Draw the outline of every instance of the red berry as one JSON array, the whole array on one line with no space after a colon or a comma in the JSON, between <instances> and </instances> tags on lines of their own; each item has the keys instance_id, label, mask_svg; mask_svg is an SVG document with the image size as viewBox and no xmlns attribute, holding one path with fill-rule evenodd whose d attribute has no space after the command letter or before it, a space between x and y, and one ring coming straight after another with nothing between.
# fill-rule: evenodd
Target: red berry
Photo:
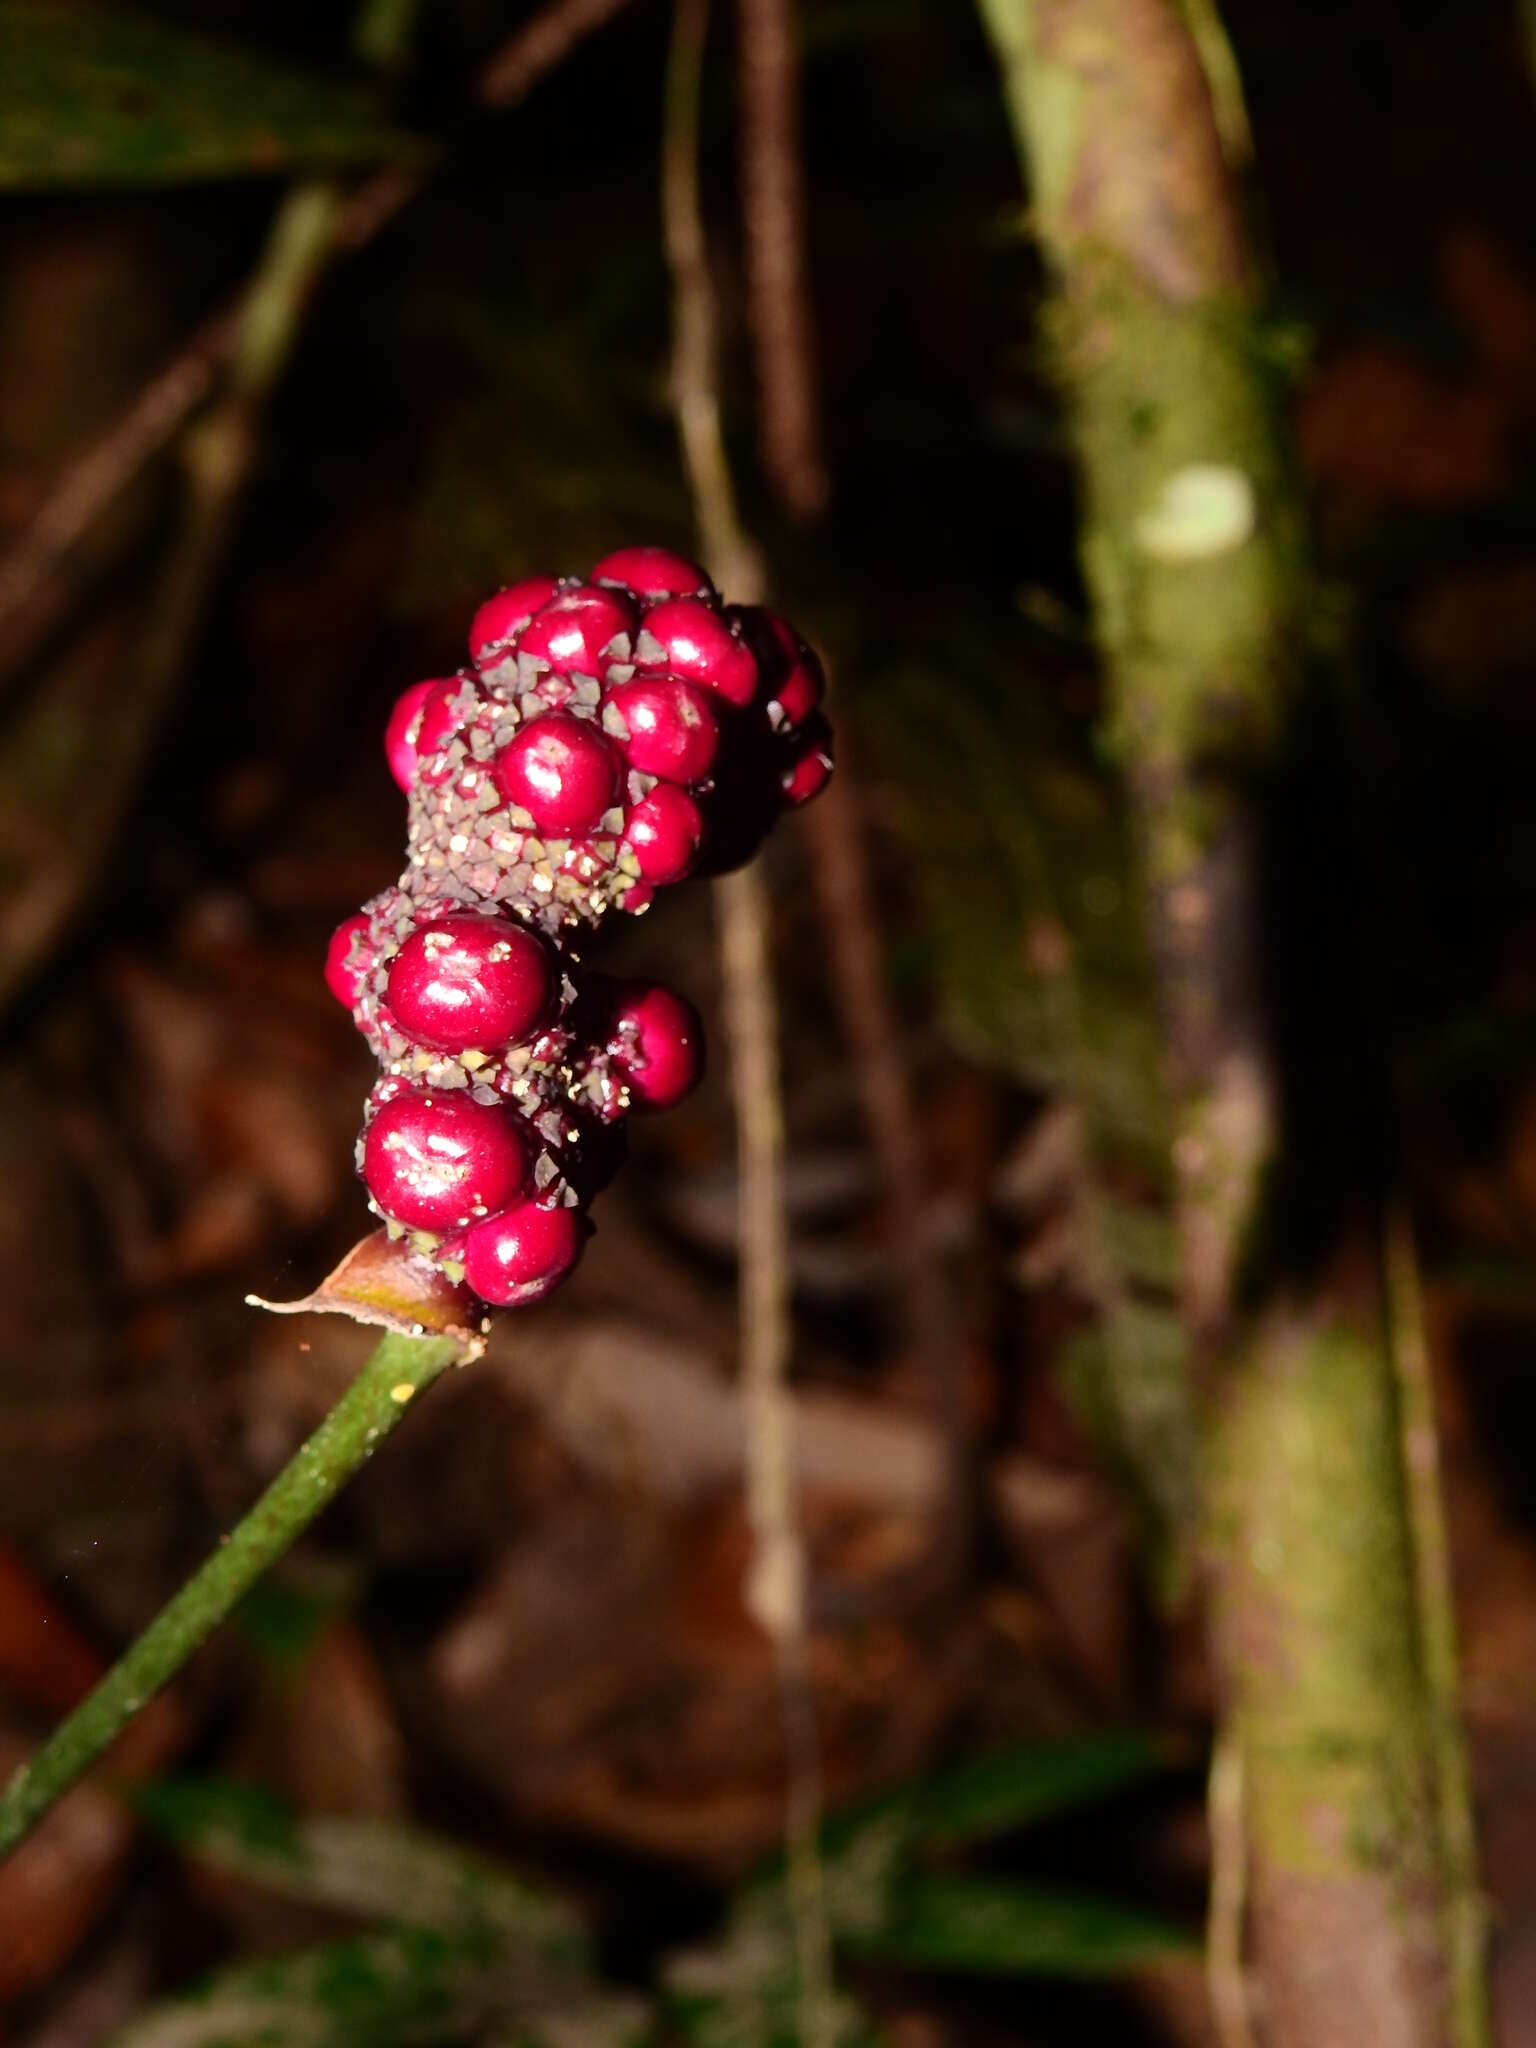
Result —
<instances>
[{"instance_id":1,"label":"red berry","mask_svg":"<svg viewBox=\"0 0 1536 2048\"><path fill-rule=\"evenodd\" d=\"M372 949L367 937L370 921L366 914L359 912L349 917L335 930L328 944L324 973L327 986L339 1002L350 1010L356 1006L373 963Z\"/></svg>"},{"instance_id":2,"label":"red berry","mask_svg":"<svg viewBox=\"0 0 1536 2048\"><path fill-rule=\"evenodd\" d=\"M660 598L684 595L708 595L713 588L707 575L698 565L679 555L657 546L637 546L617 551L604 557L591 571L592 583L621 585L646 598Z\"/></svg>"},{"instance_id":3,"label":"red berry","mask_svg":"<svg viewBox=\"0 0 1536 2048\"><path fill-rule=\"evenodd\" d=\"M693 596L664 600L645 613L636 645L636 663L641 669L678 675L714 691L739 707L750 703L756 691L758 676L756 661L716 607Z\"/></svg>"},{"instance_id":4,"label":"red berry","mask_svg":"<svg viewBox=\"0 0 1536 2048\"><path fill-rule=\"evenodd\" d=\"M703 820L697 804L683 790L667 782L659 782L627 814L625 834L644 880L658 885L682 880L691 868L703 838Z\"/></svg>"},{"instance_id":5,"label":"red berry","mask_svg":"<svg viewBox=\"0 0 1536 2048\"><path fill-rule=\"evenodd\" d=\"M405 1034L422 1045L452 1052L495 1047L526 1038L548 1009L554 984L548 947L520 924L470 911L436 918L411 933L389 966L386 992L390 1009Z\"/></svg>"},{"instance_id":6,"label":"red berry","mask_svg":"<svg viewBox=\"0 0 1536 2048\"><path fill-rule=\"evenodd\" d=\"M472 620L469 635L470 652L476 661L481 662L496 654L522 625L558 591L558 581L552 576L536 576L506 587L479 607Z\"/></svg>"},{"instance_id":7,"label":"red berry","mask_svg":"<svg viewBox=\"0 0 1536 2048\"><path fill-rule=\"evenodd\" d=\"M431 1230L450 1228L506 1206L520 1193L525 1173L525 1154L517 1111L498 1105L482 1105L461 1092L406 1090L384 1099L367 1125L363 1145L363 1178L378 1208L388 1217L409 1226Z\"/></svg>"},{"instance_id":8,"label":"red berry","mask_svg":"<svg viewBox=\"0 0 1536 2048\"><path fill-rule=\"evenodd\" d=\"M415 782L416 752L411 730L428 692L434 687L430 679L412 685L397 698L385 727L384 746L390 773L402 789L409 792Z\"/></svg>"},{"instance_id":9,"label":"red berry","mask_svg":"<svg viewBox=\"0 0 1536 2048\"><path fill-rule=\"evenodd\" d=\"M423 786L436 787L449 779L455 770L452 763L444 763L435 768L423 767L464 724L480 697L479 687L470 675L461 674L429 685L415 726L414 747L417 763L417 780Z\"/></svg>"},{"instance_id":10,"label":"red berry","mask_svg":"<svg viewBox=\"0 0 1536 2048\"><path fill-rule=\"evenodd\" d=\"M483 1301L494 1306L523 1305L537 1300L552 1291L574 1266L584 1246L585 1232L581 1211L572 1206L549 1206L526 1200L474 1226L465 1234L461 1252L467 1286Z\"/></svg>"},{"instance_id":11,"label":"red berry","mask_svg":"<svg viewBox=\"0 0 1536 2048\"><path fill-rule=\"evenodd\" d=\"M518 654L537 656L558 676L578 673L594 677L602 676L608 647L620 635L629 635L634 625L634 613L627 599L610 590L577 585L552 597L523 628L517 639Z\"/></svg>"},{"instance_id":12,"label":"red berry","mask_svg":"<svg viewBox=\"0 0 1536 2048\"><path fill-rule=\"evenodd\" d=\"M816 727L791 765L779 777L785 800L790 806L798 806L815 797L827 784L833 768L830 730L818 719Z\"/></svg>"},{"instance_id":13,"label":"red berry","mask_svg":"<svg viewBox=\"0 0 1536 2048\"><path fill-rule=\"evenodd\" d=\"M466 688L473 688L472 679L462 674L451 677L429 679L411 686L397 699L386 726L384 747L390 770L397 783L408 793L418 780L431 786L446 780L450 770L445 768L434 774L423 774L418 763L438 750L453 730L464 721L463 696Z\"/></svg>"},{"instance_id":14,"label":"red berry","mask_svg":"<svg viewBox=\"0 0 1536 2048\"><path fill-rule=\"evenodd\" d=\"M696 1084L703 1069L703 1038L701 1021L692 1006L676 993L660 985L622 983L614 994L609 1051L614 1065L627 1082L635 1100L646 1107L667 1108L682 1100Z\"/></svg>"},{"instance_id":15,"label":"red berry","mask_svg":"<svg viewBox=\"0 0 1536 2048\"><path fill-rule=\"evenodd\" d=\"M595 826L615 800L621 767L614 748L594 722L556 711L527 723L512 742L495 757L491 774L505 801L529 812L540 831L570 836Z\"/></svg>"},{"instance_id":16,"label":"red berry","mask_svg":"<svg viewBox=\"0 0 1536 2048\"><path fill-rule=\"evenodd\" d=\"M613 688L606 700L623 720L629 735L622 748L629 763L641 773L658 776L675 783L696 783L707 777L719 745L719 724L706 691L680 678L639 679Z\"/></svg>"},{"instance_id":17,"label":"red berry","mask_svg":"<svg viewBox=\"0 0 1536 2048\"><path fill-rule=\"evenodd\" d=\"M819 706L826 684L819 660L784 618L765 609L756 612L760 665L764 665L770 718L777 725L793 729L803 724ZM763 662L764 650L771 652L771 662Z\"/></svg>"},{"instance_id":18,"label":"red berry","mask_svg":"<svg viewBox=\"0 0 1536 2048\"><path fill-rule=\"evenodd\" d=\"M777 713L777 722L790 731L799 727L817 710L823 696L824 684L814 656L810 655L808 659L797 663L777 687L769 704L770 719Z\"/></svg>"}]
</instances>

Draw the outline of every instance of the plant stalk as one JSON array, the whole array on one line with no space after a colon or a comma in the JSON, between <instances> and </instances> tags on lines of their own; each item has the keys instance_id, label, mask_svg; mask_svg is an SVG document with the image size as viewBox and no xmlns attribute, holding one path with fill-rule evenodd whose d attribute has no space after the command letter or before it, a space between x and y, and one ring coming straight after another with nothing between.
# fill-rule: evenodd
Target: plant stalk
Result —
<instances>
[{"instance_id":1,"label":"plant stalk","mask_svg":"<svg viewBox=\"0 0 1536 2048\"><path fill-rule=\"evenodd\" d=\"M0 1859L5 1857L70 1786L103 1754L137 1712L178 1673L263 1574L280 1559L403 1418L419 1394L462 1356L462 1345L452 1337L416 1338L393 1334L384 1337L354 1382L246 1515L29 1762L19 1769L0 1794Z\"/></svg>"}]
</instances>

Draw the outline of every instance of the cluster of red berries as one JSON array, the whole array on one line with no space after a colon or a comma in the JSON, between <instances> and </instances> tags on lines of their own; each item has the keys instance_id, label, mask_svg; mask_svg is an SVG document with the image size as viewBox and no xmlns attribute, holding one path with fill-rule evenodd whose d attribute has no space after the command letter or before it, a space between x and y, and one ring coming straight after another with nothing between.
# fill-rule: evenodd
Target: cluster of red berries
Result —
<instances>
[{"instance_id":1,"label":"cluster of red berries","mask_svg":"<svg viewBox=\"0 0 1536 2048\"><path fill-rule=\"evenodd\" d=\"M333 934L325 973L383 1067L358 1144L359 1171L384 1224L491 1306L538 1300L570 1272L586 1240L586 1205L619 1163L622 1119L633 1104L664 1108L686 1096L700 1074L703 1041L693 1008L668 989L581 974L574 938L612 910L643 911L659 886L745 858L781 808L817 794L832 767L819 662L783 619L761 608L725 606L698 565L659 548L636 547L605 557L586 579L538 577L505 588L477 611L469 631L472 665L404 692L384 735L390 769L410 799L407 872Z\"/></svg>"}]
</instances>

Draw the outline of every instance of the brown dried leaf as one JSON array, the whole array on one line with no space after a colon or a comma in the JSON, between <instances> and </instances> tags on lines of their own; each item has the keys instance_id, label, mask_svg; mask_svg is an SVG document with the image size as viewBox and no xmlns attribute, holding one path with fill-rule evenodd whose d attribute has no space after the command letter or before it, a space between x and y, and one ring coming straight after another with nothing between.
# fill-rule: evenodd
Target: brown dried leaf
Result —
<instances>
[{"instance_id":1,"label":"brown dried leaf","mask_svg":"<svg viewBox=\"0 0 1536 2048\"><path fill-rule=\"evenodd\" d=\"M247 1303L279 1314L338 1313L360 1322L415 1336L430 1334L452 1337L465 1344L467 1360L480 1355L488 1323L475 1297L464 1287L454 1285L404 1240L392 1240L383 1228L358 1242L314 1292L297 1300L279 1303L248 1294Z\"/></svg>"}]
</instances>

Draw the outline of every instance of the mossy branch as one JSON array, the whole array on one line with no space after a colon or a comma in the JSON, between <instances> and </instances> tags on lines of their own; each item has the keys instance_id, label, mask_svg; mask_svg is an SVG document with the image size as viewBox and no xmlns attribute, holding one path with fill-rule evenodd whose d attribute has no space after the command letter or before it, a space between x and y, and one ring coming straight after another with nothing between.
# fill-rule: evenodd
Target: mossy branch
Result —
<instances>
[{"instance_id":1,"label":"mossy branch","mask_svg":"<svg viewBox=\"0 0 1536 2048\"><path fill-rule=\"evenodd\" d=\"M1110 736L1132 795L1176 1129L1173 1156L1185 1316L1203 1381L1214 1475L1210 1529L1217 1659L1244 1792L1252 1935L1266 2042L1277 2048L1341 2048L1367 2038L1381 2048L1485 2048L1486 2032L1460 1994L1438 1901L1457 1887L1436 1819L1436 1784L1447 1763L1432 1734L1413 1592L1415 1557L1398 1436L1398 1396L1372 1262L1344 1257L1316 1298L1246 1310L1237 1285L1267 1169L1281 1144L1276 1076L1258 966L1260 909L1250 779L1275 764L1285 737L1312 581L1304 507L1266 362L1255 272L1202 57L1176 0L979 0L997 52L1050 279L1049 336L1076 446L1084 504L1082 555L1111 686Z\"/></svg>"}]
</instances>

